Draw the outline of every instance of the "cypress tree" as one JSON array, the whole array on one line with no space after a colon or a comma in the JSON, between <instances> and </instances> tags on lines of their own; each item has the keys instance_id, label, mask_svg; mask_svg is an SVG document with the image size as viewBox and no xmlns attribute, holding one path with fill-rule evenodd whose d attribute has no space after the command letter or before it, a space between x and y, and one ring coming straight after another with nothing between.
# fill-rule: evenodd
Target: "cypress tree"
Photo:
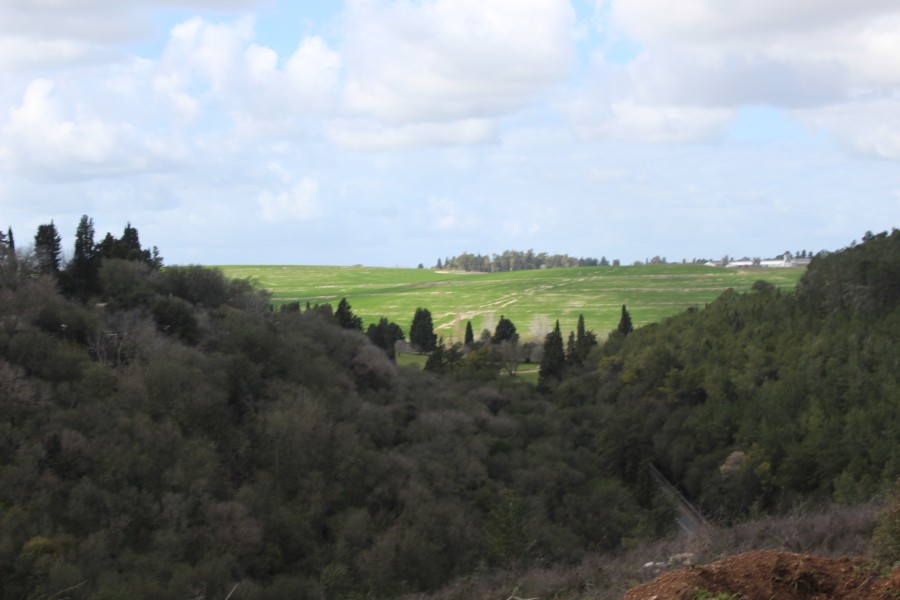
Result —
<instances>
[{"instance_id":1,"label":"cypress tree","mask_svg":"<svg viewBox=\"0 0 900 600\"><path fill-rule=\"evenodd\" d=\"M539 370L539 387L545 390L551 380L561 380L565 364L565 354L558 319L554 328L545 338L542 357Z\"/></svg>"},{"instance_id":2,"label":"cypress tree","mask_svg":"<svg viewBox=\"0 0 900 600\"><path fill-rule=\"evenodd\" d=\"M570 331L567 341L565 351L567 363L573 365L580 364L580 357L579 359L576 343L575 332Z\"/></svg>"},{"instance_id":3,"label":"cypress tree","mask_svg":"<svg viewBox=\"0 0 900 600\"><path fill-rule=\"evenodd\" d=\"M13 233L11 227L9 227L7 235L8 251L8 258L10 270L14 275L17 271L17 260L15 244Z\"/></svg>"},{"instance_id":4,"label":"cypress tree","mask_svg":"<svg viewBox=\"0 0 900 600\"><path fill-rule=\"evenodd\" d=\"M578 364L583 364L593 346L597 345L596 335L592 331L586 330L584 320L583 314L579 314L575 343L577 360Z\"/></svg>"},{"instance_id":5,"label":"cypress tree","mask_svg":"<svg viewBox=\"0 0 900 600\"><path fill-rule=\"evenodd\" d=\"M617 329L618 332L626 336L634 330L632 322L630 315L627 310L626 305L623 304L622 307L621 317Z\"/></svg>"},{"instance_id":6,"label":"cypress tree","mask_svg":"<svg viewBox=\"0 0 900 600\"><path fill-rule=\"evenodd\" d=\"M471 321L467 321L464 340L464 344L468 346L474 344L474 336Z\"/></svg>"}]
</instances>

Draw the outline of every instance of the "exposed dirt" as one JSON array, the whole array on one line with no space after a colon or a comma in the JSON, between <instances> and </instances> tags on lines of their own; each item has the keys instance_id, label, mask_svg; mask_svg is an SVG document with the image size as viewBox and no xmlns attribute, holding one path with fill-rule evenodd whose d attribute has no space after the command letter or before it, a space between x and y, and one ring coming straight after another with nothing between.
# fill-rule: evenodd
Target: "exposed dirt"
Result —
<instances>
[{"instance_id":1,"label":"exposed dirt","mask_svg":"<svg viewBox=\"0 0 900 600\"><path fill-rule=\"evenodd\" d=\"M900 566L889 575L882 574L863 558L826 558L812 555L763 550L736 555L708 565L690 567L665 573L653 580L633 588L625 595L624 600L690 600L722 594L738 600L822 600L826 599L849 600L900 600Z\"/></svg>"}]
</instances>

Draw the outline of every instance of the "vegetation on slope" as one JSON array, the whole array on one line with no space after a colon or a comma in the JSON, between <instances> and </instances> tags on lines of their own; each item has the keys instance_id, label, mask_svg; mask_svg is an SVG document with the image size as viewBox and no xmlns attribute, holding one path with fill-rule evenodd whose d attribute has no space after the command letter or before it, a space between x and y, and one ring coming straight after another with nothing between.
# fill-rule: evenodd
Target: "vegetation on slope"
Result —
<instances>
[{"instance_id":1,"label":"vegetation on slope","mask_svg":"<svg viewBox=\"0 0 900 600\"><path fill-rule=\"evenodd\" d=\"M154 257L96 258L96 287L72 285L60 293L60 275L26 268L28 256L4 255L0 269L0 575L4 598L38 598L79 584L69 598L223 598L239 583L235 598L388 597L435 588L478 569L532 563L572 563L589 552L620 548L667 533L673 514L646 469L651 461L708 513L730 520L812 498L856 501L888 486L898 475L899 314L896 287L900 234L895 230L833 255L817 257L796 295L760 283L748 294L727 293L703 310L688 311L657 325L617 333L541 391L493 371L459 369L443 375L398 366L360 330L341 328L329 309L271 312L267 295L216 270L188 267L159 269Z\"/></svg>"}]
</instances>

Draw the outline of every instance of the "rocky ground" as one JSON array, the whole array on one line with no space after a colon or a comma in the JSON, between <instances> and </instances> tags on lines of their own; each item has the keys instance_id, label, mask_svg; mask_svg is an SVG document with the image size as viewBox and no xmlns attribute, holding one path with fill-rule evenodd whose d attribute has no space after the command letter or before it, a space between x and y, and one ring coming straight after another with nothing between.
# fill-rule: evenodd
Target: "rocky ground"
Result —
<instances>
[{"instance_id":1,"label":"rocky ground","mask_svg":"<svg viewBox=\"0 0 900 600\"><path fill-rule=\"evenodd\" d=\"M689 567L667 572L648 582L633 588L625 595L624 600L823 600L900 600L900 566L891 573L880 572L863 558L827 558L818 556L768 550L758 550L737 555L706 565Z\"/></svg>"}]
</instances>

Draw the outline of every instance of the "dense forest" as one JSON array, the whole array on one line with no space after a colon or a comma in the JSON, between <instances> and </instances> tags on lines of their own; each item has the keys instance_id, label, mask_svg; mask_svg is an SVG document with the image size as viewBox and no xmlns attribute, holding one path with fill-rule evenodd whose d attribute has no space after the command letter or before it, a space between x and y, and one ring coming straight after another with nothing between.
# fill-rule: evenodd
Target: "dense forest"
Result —
<instances>
[{"instance_id":1,"label":"dense forest","mask_svg":"<svg viewBox=\"0 0 900 600\"><path fill-rule=\"evenodd\" d=\"M163 266L157 250L141 250L136 228L94 245L92 222L84 218L72 260L65 266L53 261L59 242L44 229L31 250L11 247L11 231L0 243L0 599L45 598L66 589L68 598L102 599L133 598L339 598L390 597L434 588L480 569L534 562L571 562L590 551L615 550L672 532L672 510L649 474L652 464L711 517L726 523L815 501L859 502L892 485L900 469L900 231L866 236L860 245L815 257L795 293L783 293L760 281L745 295L727 291L715 302L643 328L620 327L595 343L587 330L569 336L575 350L535 387L506 374L490 356L503 344L458 349L457 368L426 370L397 366L378 337L398 338L403 329L383 320L364 333L349 304L273 311L266 293L211 268ZM565 335L555 329L544 343L558 347Z\"/></svg>"}]
</instances>

